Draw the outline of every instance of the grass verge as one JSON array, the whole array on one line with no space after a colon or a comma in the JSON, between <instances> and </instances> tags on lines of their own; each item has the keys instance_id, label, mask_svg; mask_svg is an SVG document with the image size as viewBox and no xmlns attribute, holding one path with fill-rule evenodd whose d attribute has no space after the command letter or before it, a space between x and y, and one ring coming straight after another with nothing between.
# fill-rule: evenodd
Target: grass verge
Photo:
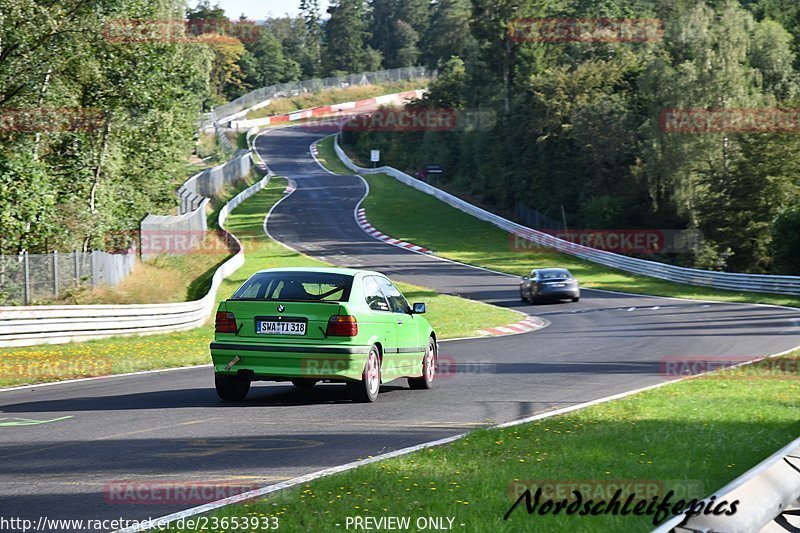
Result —
<instances>
[{"instance_id":1,"label":"grass verge","mask_svg":"<svg viewBox=\"0 0 800 533\"><path fill-rule=\"evenodd\" d=\"M327 531L344 528L349 517L411 517L412 525L418 517L453 517L456 531L651 531L654 515L645 516L604 514L595 516L528 514L523 503L506 520L502 518L525 488L564 491L550 496L559 501L576 488L587 498L610 500L619 484L629 484L637 499L663 498L667 491L674 490L673 504L682 499L701 498L724 486L800 434L800 382L796 373L800 352L772 360L789 371L778 378L768 367L710 374L555 417L507 428L478 430L453 443L374 463L245 503L223 508L210 515L220 517L278 517L281 529ZM629 492L622 492L623 503Z\"/></svg>"},{"instance_id":2,"label":"grass verge","mask_svg":"<svg viewBox=\"0 0 800 533\"><path fill-rule=\"evenodd\" d=\"M147 336L121 337L58 345L0 349L0 387L156 369L209 363L208 346L213 337L213 327L206 326L187 332ZM245 249L245 264L230 277L223 282L217 294L219 300L227 298L249 277L258 270L266 268L296 266L318 266L326 264L289 249L264 235L262 225L266 213L283 196L286 180L276 178L264 189L235 209L226 221L226 229L239 237ZM474 335L476 329L507 324L521 319L519 314L505 309L448 295L441 295L424 288L406 284L397 284L411 301L427 301L429 310L427 316L442 339ZM164 280L156 275L147 287L150 292L161 292L165 289ZM209 282L202 276L196 284ZM206 257L215 257L211 254L200 254ZM179 256L187 261L191 256Z\"/></svg>"},{"instance_id":3,"label":"grass verge","mask_svg":"<svg viewBox=\"0 0 800 533\"><path fill-rule=\"evenodd\" d=\"M318 152L317 157L321 164L331 171L338 174L352 174L352 171L340 160L335 151L334 144L334 136L329 136L324 138L317 143Z\"/></svg>"},{"instance_id":4,"label":"grass verge","mask_svg":"<svg viewBox=\"0 0 800 533\"><path fill-rule=\"evenodd\" d=\"M513 235L450 206L432 197L405 185L385 174L363 175L370 185L370 193L363 203L371 224L387 235L429 248L442 257L520 276L526 275L531 269L552 266L569 268L580 281L583 287L617 291L630 293L748 303L762 303L800 307L800 297L785 295L730 291L675 283L650 277L636 275L586 261L548 249L519 246ZM351 173L335 155L332 135L319 143L320 161L332 171L339 173ZM414 217L404 216L408 213L416 213ZM330 164L331 158L337 162Z\"/></svg>"}]
</instances>

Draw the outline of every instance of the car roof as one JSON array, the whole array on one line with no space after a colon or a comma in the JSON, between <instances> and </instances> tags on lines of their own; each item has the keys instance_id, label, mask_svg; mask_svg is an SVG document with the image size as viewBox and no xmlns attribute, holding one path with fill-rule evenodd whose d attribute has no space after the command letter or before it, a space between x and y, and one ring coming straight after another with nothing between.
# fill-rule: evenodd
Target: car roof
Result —
<instances>
[{"instance_id":1,"label":"car roof","mask_svg":"<svg viewBox=\"0 0 800 533\"><path fill-rule=\"evenodd\" d=\"M570 271L566 268L560 267L549 267L545 268L541 268L533 269L537 272L544 272L561 271L568 272Z\"/></svg>"},{"instance_id":2,"label":"car roof","mask_svg":"<svg viewBox=\"0 0 800 533\"><path fill-rule=\"evenodd\" d=\"M263 269L258 271L257 274L275 272L300 272L323 273L350 275L354 276L360 273L367 275L372 275L385 276L378 272L368 270L334 267L282 267L278 268Z\"/></svg>"}]
</instances>

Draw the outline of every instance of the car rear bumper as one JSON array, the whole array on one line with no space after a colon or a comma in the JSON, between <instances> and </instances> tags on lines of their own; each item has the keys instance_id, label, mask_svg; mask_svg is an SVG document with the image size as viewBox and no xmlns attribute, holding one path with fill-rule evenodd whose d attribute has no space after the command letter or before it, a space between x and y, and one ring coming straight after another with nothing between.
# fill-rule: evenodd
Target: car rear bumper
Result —
<instances>
[{"instance_id":1,"label":"car rear bumper","mask_svg":"<svg viewBox=\"0 0 800 533\"><path fill-rule=\"evenodd\" d=\"M574 298L579 297L580 293L579 289L567 287L552 287L548 288L543 288L534 293L534 297L559 299Z\"/></svg>"},{"instance_id":2,"label":"car rear bumper","mask_svg":"<svg viewBox=\"0 0 800 533\"><path fill-rule=\"evenodd\" d=\"M245 372L252 379L261 380L306 378L319 380L326 379L356 380L361 378L370 346L351 346L347 345L335 346L292 345L288 344L274 345L247 343L214 342L210 345L215 374L234 375ZM233 365L229 365L236 357L240 358Z\"/></svg>"}]
</instances>

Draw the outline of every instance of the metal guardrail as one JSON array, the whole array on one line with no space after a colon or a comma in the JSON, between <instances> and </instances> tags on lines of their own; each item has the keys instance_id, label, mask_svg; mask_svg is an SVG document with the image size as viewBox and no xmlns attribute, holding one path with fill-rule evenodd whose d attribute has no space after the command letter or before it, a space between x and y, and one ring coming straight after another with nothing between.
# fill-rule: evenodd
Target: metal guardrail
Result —
<instances>
[{"instance_id":1,"label":"metal guardrail","mask_svg":"<svg viewBox=\"0 0 800 533\"><path fill-rule=\"evenodd\" d=\"M707 506L718 505L722 502L730 503L735 501L739 504L736 512L731 514L698 513L687 510L657 527L652 533L734 532L797 531L789 526L788 516L782 516L786 509L800 502L800 437L793 441L730 483L701 501ZM778 524L782 517L787 524Z\"/></svg>"},{"instance_id":2,"label":"metal guardrail","mask_svg":"<svg viewBox=\"0 0 800 533\"><path fill-rule=\"evenodd\" d=\"M236 253L215 271L209 291L204 297L196 301L165 304L93 305L59 306L20 306L0 307L0 347L25 346L39 344L54 344L124 335L161 333L187 330L203 325L216 308L216 293L223 280L244 264L244 254L240 241L233 235L229 233ZM237 195L222 208L217 218L221 229L230 212L237 206L267 186L269 178L265 178Z\"/></svg>"},{"instance_id":3,"label":"metal guardrail","mask_svg":"<svg viewBox=\"0 0 800 533\"><path fill-rule=\"evenodd\" d=\"M683 267L631 257L592 248L561 239L508 220L474 205L391 167L385 166L373 169L360 167L351 160L339 145L338 134L335 139L335 150L342 161L354 172L368 174L385 173L405 184L440 200L479 219L490 223L501 229L535 244L543 246L596 263L633 273L685 284L737 291L800 295L800 276L784 276L717 272Z\"/></svg>"}]
</instances>

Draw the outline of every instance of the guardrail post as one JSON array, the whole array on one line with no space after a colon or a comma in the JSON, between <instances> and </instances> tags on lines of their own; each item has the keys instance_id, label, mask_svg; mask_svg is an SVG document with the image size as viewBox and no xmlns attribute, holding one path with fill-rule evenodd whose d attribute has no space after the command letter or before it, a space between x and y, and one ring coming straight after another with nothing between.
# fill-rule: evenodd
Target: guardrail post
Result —
<instances>
[{"instance_id":1,"label":"guardrail post","mask_svg":"<svg viewBox=\"0 0 800 533\"><path fill-rule=\"evenodd\" d=\"M90 260L91 280L91 284L93 287L97 285L98 278L96 270L96 261L95 252L93 249L90 253Z\"/></svg>"},{"instance_id":2,"label":"guardrail post","mask_svg":"<svg viewBox=\"0 0 800 533\"><path fill-rule=\"evenodd\" d=\"M23 255L23 275L24 297L24 305L30 305L31 299L30 276L29 267L28 252L24 250Z\"/></svg>"},{"instance_id":3,"label":"guardrail post","mask_svg":"<svg viewBox=\"0 0 800 533\"><path fill-rule=\"evenodd\" d=\"M73 265L74 277L75 285L78 285L80 281L80 270L78 252L77 250L73 250Z\"/></svg>"},{"instance_id":4,"label":"guardrail post","mask_svg":"<svg viewBox=\"0 0 800 533\"><path fill-rule=\"evenodd\" d=\"M55 249L52 254L52 265L53 285L53 289L54 297L57 297L59 293L58 268L58 253Z\"/></svg>"}]
</instances>

